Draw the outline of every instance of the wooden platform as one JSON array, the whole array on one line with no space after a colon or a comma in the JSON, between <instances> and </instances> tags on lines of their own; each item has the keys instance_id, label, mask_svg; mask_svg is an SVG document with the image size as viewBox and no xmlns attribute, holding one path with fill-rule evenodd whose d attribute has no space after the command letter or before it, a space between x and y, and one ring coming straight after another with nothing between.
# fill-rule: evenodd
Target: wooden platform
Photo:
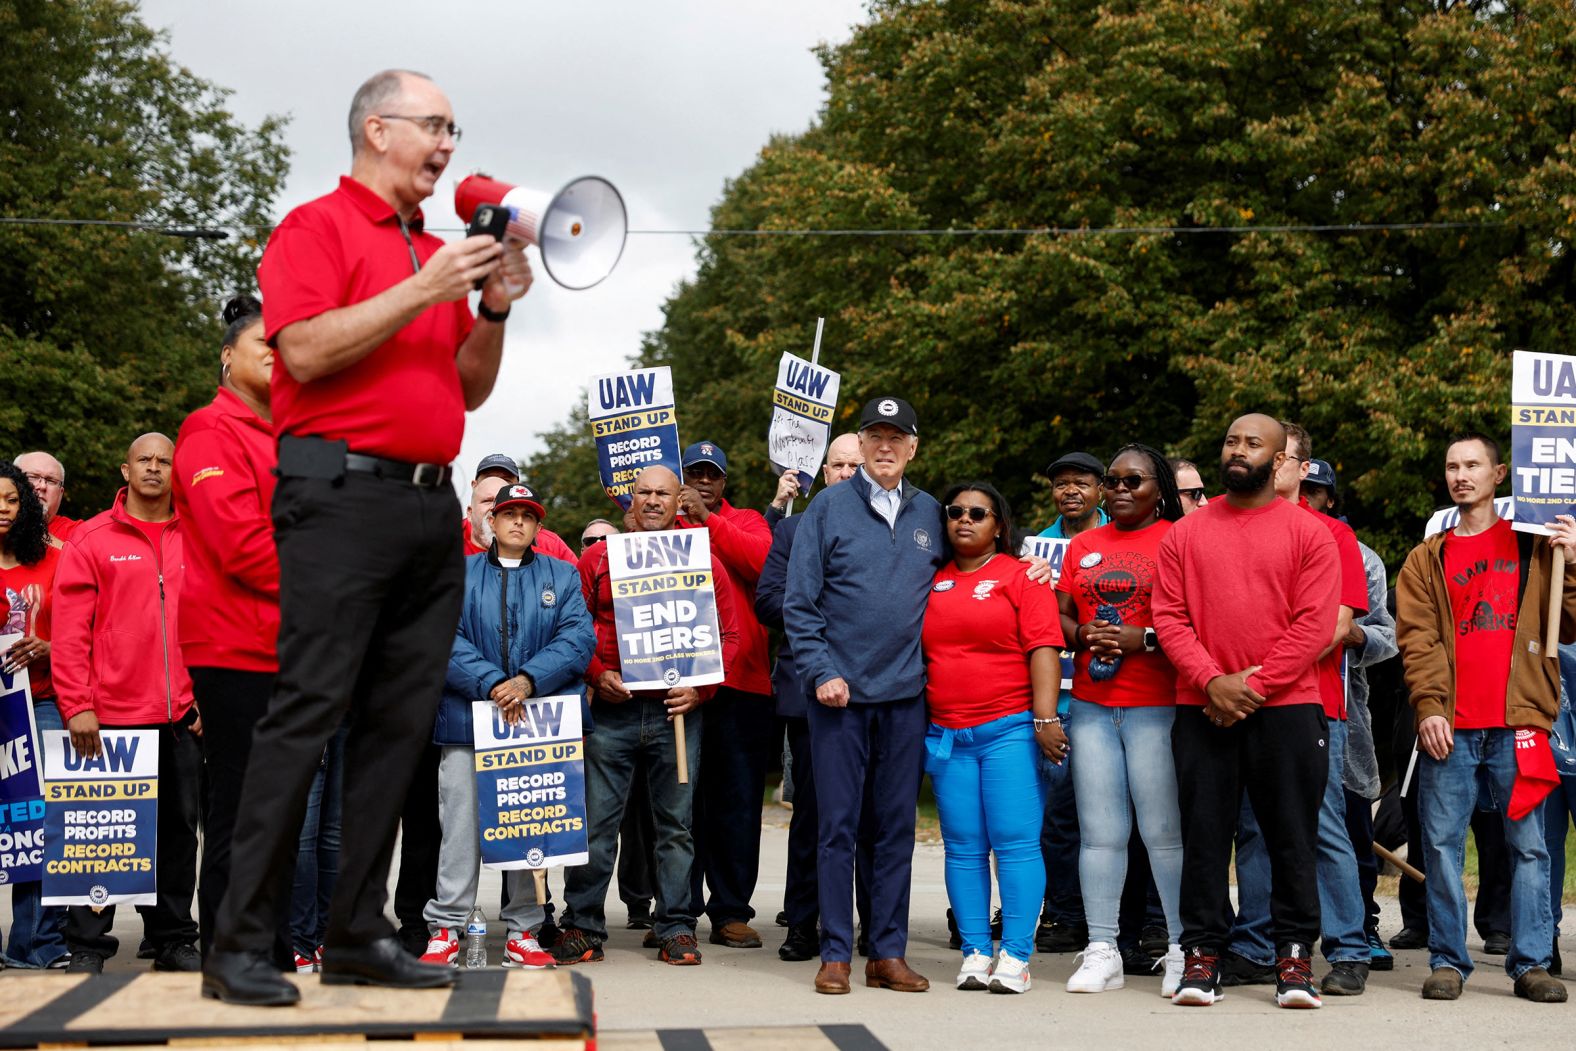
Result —
<instances>
[{"instance_id":1,"label":"wooden platform","mask_svg":"<svg viewBox=\"0 0 1576 1051\"><path fill-rule=\"evenodd\" d=\"M179 1044L189 1048L250 1043L268 1045L296 1044L315 1049L355 1046L366 1039L421 1041L425 1045L462 1041L466 1051L478 1051L496 1041L534 1039L533 1051L585 1046L594 1034L591 982L585 975L566 970L528 971L498 969L460 972L457 986L440 990L400 990L359 986L324 986L315 978L297 978L303 1001L291 1008L238 1007L200 998L200 975L126 972L96 976L10 972L0 982L0 1048L74 1047Z\"/></svg>"}]
</instances>

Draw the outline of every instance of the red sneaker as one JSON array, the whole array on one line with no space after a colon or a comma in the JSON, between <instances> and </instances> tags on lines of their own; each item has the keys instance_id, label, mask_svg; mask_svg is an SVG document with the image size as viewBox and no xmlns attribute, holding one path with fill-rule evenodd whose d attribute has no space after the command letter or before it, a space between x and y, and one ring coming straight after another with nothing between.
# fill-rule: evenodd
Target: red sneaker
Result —
<instances>
[{"instance_id":1,"label":"red sneaker","mask_svg":"<svg viewBox=\"0 0 1576 1051\"><path fill-rule=\"evenodd\" d=\"M527 969L542 969L555 967L557 962L553 955L543 950L536 938L527 933L518 937L511 938L505 943L503 965L507 967L519 967Z\"/></svg>"},{"instance_id":2,"label":"red sneaker","mask_svg":"<svg viewBox=\"0 0 1576 1051\"><path fill-rule=\"evenodd\" d=\"M449 928L438 928L431 934L426 950L420 958L422 963L454 966L458 966L459 939L455 931Z\"/></svg>"},{"instance_id":3,"label":"red sneaker","mask_svg":"<svg viewBox=\"0 0 1576 1051\"><path fill-rule=\"evenodd\" d=\"M296 972L300 974L309 974L314 972L317 968L313 959L303 955L299 952L294 952L294 964Z\"/></svg>"}]
</instances>

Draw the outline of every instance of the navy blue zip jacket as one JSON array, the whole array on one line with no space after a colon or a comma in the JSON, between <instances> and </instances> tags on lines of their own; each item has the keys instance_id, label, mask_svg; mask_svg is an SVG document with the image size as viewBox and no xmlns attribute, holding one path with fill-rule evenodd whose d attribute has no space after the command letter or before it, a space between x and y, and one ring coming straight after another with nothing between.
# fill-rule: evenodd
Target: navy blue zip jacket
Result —
<instances>
[{"instance_id":1,"label":"navy blue zip jacket","mask_svg":"<svg viewBox=\"0 0 1576 1051\"><path fill-rule=\"evenodd\" d=\"M886 702L922 696L925 682L921 643L922 621L935 572L943 560L943 516L939 501L905 480L894 527L869 505L872 483L862 469L846 482L825 489L809 503L793 543L782 615L799 673L808 692L839 676L848 682L851 703Z\"/></svg>"},{"instance_id":2,"label":"navy blue zip jacket","mask_svg":"<svg viewBox=\"0 0 1576 1051\"><path fill-rule=\"evenodd\" d=\"M519 568L505 568L497 561L495 544L491 551L466 558L464 598L432 739L438 745L473 745L472 702L489 701L492 688L510 677L525 673L533 683L533 697L578 692L595 644L594 628L582 594L578 572L572 564L528 550ZM503 606L508 608L508 626L503 626ZM507 669L503 658L507 634Z\"/></svg>"},{"instance_id":3,"label":"navy blue zip jacket","mask_svg":"<svg viewBox=\"0 0 1576 1051\"><path fill-rule=\"evenodd\" d=\"M779 519L773 529L772 543L756 585L754 607L759 622L764 626L780 630L784 629L783 610L790 555L798 529L805 515L801 514ZM777 715L787 718L805 718L808 691L799 676L790 641L785 634L779 647L772 675Z\"/></svg>"}]
</instances>

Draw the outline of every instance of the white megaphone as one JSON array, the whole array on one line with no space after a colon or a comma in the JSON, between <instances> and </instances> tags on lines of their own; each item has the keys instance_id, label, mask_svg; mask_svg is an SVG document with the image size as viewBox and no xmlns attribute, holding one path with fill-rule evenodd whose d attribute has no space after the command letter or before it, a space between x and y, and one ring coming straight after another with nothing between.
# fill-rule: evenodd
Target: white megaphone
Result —
<instances>
[{"instance_id":1,"label":"white megaphone","mask_svg":"<svg viewBox=\"0 0 1576 1051\"><path fill-rule=\"evenodd\" d=\"M586 176L573 180L555 194L510 185L477 173L462 180L455 190L455 209L461 220L468 223L480 204L501 204L512 211L507 232L539 248L545 268L554 281L565 288L579 290L593 287L614 269L624 249L628 225L626 208L617 189L602 177Z\"/></svg>"}]
</instances>

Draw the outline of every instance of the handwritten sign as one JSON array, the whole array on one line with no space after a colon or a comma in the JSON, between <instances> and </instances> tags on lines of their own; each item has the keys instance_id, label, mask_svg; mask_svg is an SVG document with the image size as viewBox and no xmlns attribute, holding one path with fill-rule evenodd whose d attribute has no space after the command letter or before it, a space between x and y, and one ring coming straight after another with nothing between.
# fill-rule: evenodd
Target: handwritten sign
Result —
<instances>
[{"instance_id":1,"label":"handwritten sign","mask_svg":"<svg viewBox=\"0 0 1576 1051\"><path fill-rule=\"evenodd\" d=\"M770 460L779 474L794 470L799 475L800 495L809 495L815 473L824 460L840 385L840 375L789 353L784 353L780 361L776 385L773 394L773 410L768 432L768 451Z\"/></svg>"}]
</instances>

